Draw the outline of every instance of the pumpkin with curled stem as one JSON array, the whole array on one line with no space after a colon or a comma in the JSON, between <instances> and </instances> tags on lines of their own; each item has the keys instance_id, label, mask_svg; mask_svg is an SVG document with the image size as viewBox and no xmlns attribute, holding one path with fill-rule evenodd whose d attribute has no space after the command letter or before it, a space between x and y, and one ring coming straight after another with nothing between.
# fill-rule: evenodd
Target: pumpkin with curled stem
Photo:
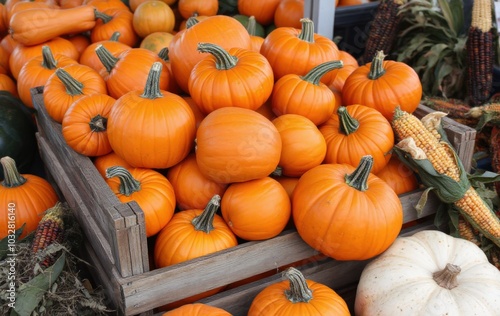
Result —
<instances>
[{"instance_id":1,"label":"pumpkin with curled stem","mask_svg":"<svg viewBox=\"0 0 500 316\"><path fill-rule=\"evenodd\" d=\"M445 315L468 316L472 315L491 316L498 315L500 308L500 271L490 263L482 250L473 243L463 239L453 237L440 231L427 230L418 232L411 236L397 238L388 250L372 261L364 268L358 285L355 302L355 314L361 316L368 315L372 316L379 315Z\"/></svg>"}]
</instances>

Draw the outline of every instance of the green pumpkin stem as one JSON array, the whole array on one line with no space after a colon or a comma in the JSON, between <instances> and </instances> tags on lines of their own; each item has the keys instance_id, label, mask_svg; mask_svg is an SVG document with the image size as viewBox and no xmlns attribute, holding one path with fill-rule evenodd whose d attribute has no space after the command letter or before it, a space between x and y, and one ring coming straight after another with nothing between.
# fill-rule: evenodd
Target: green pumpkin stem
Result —
<instances>
[{"instance_id":1,"label":"green pumpkin stem","mask_svg":"<svg viewBox=\"0 0 500 316\"><path fill-rule=\"evenodd\" d=\"M158 57L159 57L163 60L168 63L170 61L169 56L169 51L168 47L163 47L158 53Z\"/></svg>"},{"instance_id":2,"label":"green pumpkin stem","mask_svg":"<svg viewBox=\"0 0 500 316\"><path fill-rule=\"evenodd\" d=\"M311 19L307 18L303 18L299 20L301 21L302 27L301 31L298 36L298 38L302 40L310 43L314 43L314 23Z\"/></svg>"},{"instance_id":3,"label":"green pumpkin stem","mask_svg":"<svg viewBox=\"0 0 500 316\"><path fill-rule=\"evenodd\" d=\"M190 17L186 20L186 29L188 29L195 25L195 24L199 23L199 20L197 18L198 15L196 14Z\"/></svg>"},{"instance_id":4,"label":"green pumpkin stem","mask_svg":"<svg viewBox=\"0 0 500 316\"><path fill-rule=\"evenodd\" d=\"M42 48L42 67L49 70L53 70L53 69L57 68L57 61L56 61L50 48L48 45L44 45Z\"/></svg>"},{"instance_id":5,"label":"green pumpkin stem","mask_svg":"<svg viewBox=\"0 0 500 316\"><path fill-rule=\"evenodd\" d=\"M110 38L109 41L113 41L118 42L119 40L120 35L121 37L121 33L117 31L113 33Z\"/></svg>"},{"instance_id":6,"label":"green pumpkin stem","mask_svg":"<svg viewBox=\"0 0 500 316\"><path fill-rule=\"evenodd\" d=\"M370 71L368 75L368 79L375 80L379 78L384 75L386 71L383 66L384 59L387 55L384 55L383 51L377 51L371 63L370 67Z\"/></svg>"},{"instance_id":7,"label":"green pumpkin stem","mask_svg":"<svg viewBox=\"0 0 500 316\"><path fill-rule=\"evenodd\" d=\"M352 117L349 113L346 107L342 106L340 106L337 111L339 118L339 127L342 133L346 135L348 135L354 132L356 132L359 127L359 121Z\"/></svg>"},{"instance_id":8,"label":"green pumpkin stem","mask_svg":"<svg viewBox=\"0 0 500 316\"><path fill-rule=\"evenodd\" d=\"M106 169L106 178L118 177L120 181L119 190L120 194L127 196L131 196L130 195L141 190L141 183L133 177L131 173L125 168L121 166L113 166Z\"/></svg>"},{"instance_id":9,"label":"green pumpkin stem","mask_svg":"<svg viewBox=\"0 0 500 316\"><path fill-rule=\"evenodd\" d=\"M162 68L163 66L161 62L154 62L148 75L148 76L143 93L142 92L141 97L149 99L154 99L163 97L160 87L160 76L162 72Z\"/></svg>"},{"instance_id":10,"label":"green pumpkin stem","mask_svg":"<svg viewBox=\"0 0 500 316\"><path fill-rule=\"evenodd\" d=\"M290 288L291 289L285 290L285 295L290 302L295 303L303 302L308 303L313 297L311 289L308 286L306 280L303 275L298 269L291 267L284 272L285 277L289 280Z\"/></svg>"},{"instance_id":11,"label":"green pumpkin stem","mask_svg":"<svg viewBox=\"0 0 500 316\"><path fill-rule=\"evenodd\" d=\"M95 116L90 120L89 125L92 132L102 132L106 131L107 127L107 118L103 117L99 114Z\"/></svg>"},{"instance_id":12,"label":"green pumpkin stem","mask_svg":"<svg viewBox=\"0 0 500 316\"><path fill-rule=\"evenodd\" d=\"M443 270L438 271L433 273L433 278L436 283L440 286L446 289L450 290L458 286L457 276L461 272L461 268L459 266L449 263L448 263Z\"/></svg>"},{"instance_id":13,"label":"green pumpkin stem","mask_svg":"<svg viewBox=\"0 0 500 316\"><path fill-rule=\"evenodd\" d=\"M83 94L83 89L84 85L73 77L65 70L61 68L57 68L55 72L57 76L61 81L65 87L66 91L67 94L72 96L81 95Z\"/></svg>"},{"instance_id":14,"label":"green pumpkin stem","mask_svg":"<svg viewBox=\"0 0 500 316\"><path fill-rule=\"evenodd\" d=\"M319 85L321 79L325 74L334 69L342 68L343 66L343 61L339 60L334 60L336 61L330 61L322 63L316 66L310 70L307 74L302 77L302 79L315 85Z\"/></svg>"},{"instance_id":15,"label":"green pumpkin stem","mask_svg":"<svg viewBox=\"0 0 500 316\"><path fill-rule=\"evenodd\" d=\"M95 18L97 19L101 19L103 22L105 24L109 22L113 19L113 17L97 10L95 10Z\"/></svg>"},{"instance_id":16,"label":"green pumpkin stem","mask_svg":"<svg viewBox=\"0 0 500 316\"><path fill-rule=\"evenodd\" d=\"M271 176L274 176L279 177L283 175L283 171L281 166L277 166L273 172L272 171Z\"/></svg>"},{"instance_id":17,"label":"green pumpkin stem","mask_svg":"<svg viewBox=\"0 0 500 316\"><path fill-rule=\"evenodd\" d=\"M120 59L112 55L112 53L106 48L101 44L97 46L95 50L96 54L103 65L106 69L109 74L112 71L116 64Z\"/></svg>"},{"instance_id":18,"label":"green pumpkin stem","mask_svg":"<svg viewBox=\"0 0 500 316\"><path fill-rule=\"evenodd\" d=\"M202 53L209 53L215 57L216 61L216 68L219 70L227 70L235 67L238 61L238 58L229 54L224 48L215 44L209 43L198 43L197 50Z\"/></svg>"},{"instance_id":19,"label":"green pumpkin stem","mask_svg":"<svg viewBox=\"0 0 500 316\"><path fill-rule=\"evenodd\" d=\"M0 162L3 168L4 178L2 184L4 187L11 188L17 187L22 185L28 180L20 174L17 168L15 160L8 156L5 156L0 159Z\"/></svg>"},{"instance_id":20,"label":"green pumpkin stem","mask_svg":"<svg viewBox=\"0 0 500 316\"><path fill-rule=\"evenodd\" d=\"M218 210L220 206L221 197L216 194L211 199L207 204L203 212L198 216L193 219L192 222L194 229L198 231L202 231L208 234L214 229L213 223L214 217Z\"/></svg>"},{"instance_id":21,"label":"green pumpkin stem","mask_svg":"<svg viewBox=\"0 0 500 316\"><path fill-rule=\"evenodd\" d=\"M350 174L346 174L345 178L346 184L360 191L364 191L368 189L367 181L373 166L373 158L370 154L362 157L356 169Z\"/></svg>"},{"instance_id":22,"label":"green pumpkin stem","mask_svg":"<svg viewBox=\"0 0 500 316\"><path fill-rule=\"evenodd\" d=\"M252 36L256 36L256 21L254 16L250 16L248 20L248 22L246 28L247 32Z\"/></svg>"}]
</instances>

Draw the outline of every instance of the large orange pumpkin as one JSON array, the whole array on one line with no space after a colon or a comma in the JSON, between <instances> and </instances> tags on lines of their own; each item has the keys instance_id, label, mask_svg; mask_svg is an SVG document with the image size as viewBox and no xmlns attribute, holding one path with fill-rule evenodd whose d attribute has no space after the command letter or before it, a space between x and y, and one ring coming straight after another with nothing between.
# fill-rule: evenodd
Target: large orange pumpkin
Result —
<instances>
[{"instance_id":1,"label":"large orange pumpkin","mask_svg":"<svg viewBox=\"0 0 500 316\"><path fill-rule=\"evenodd\" d=\"M379 51L371 62L359 67L352 72L346 80L342 89L342 98L345 104L362 104L373 108L379 111L391 122L394 110L398 106L406 112L413 113L420 103L422 95L422 86L417 73L408 65L402 62L394 61L390 60L384 61L385 56L382 51Z\"/></svg>"},{"instance_id":2,"label":"large orange pumpkin","mask_svg":"<svg viewBox=\"0 0 500 316\"><path fill-rule=\"evenodd\" d=\"M239 237L246 240L262 240L269 239L278 235L285 227L289 221L291 213L291 209L290 200L287 192L279 182L270 177L264 177L262 178L229 185L222 198L221 205L221 213L224 219L233 232Z\"/></svg>"},{"instance_id":3,"label":"large orange pumpkin","mask_svg":"<svg viewBox=\"0 0 500 316\"><path fill-rule=\"evenodd\" d=\"M276 168L279 162L282 145L280 134L272 122L260 114L252 110L235 107L224 107L216 110L207 115L198 128L196 139L196 157L201 172L208 178L220 183L242 182L260 178L270 175Z\"/></svg>"},{"instance_id":4,"label":"large orange pumpkin","mask_svg":"<svg viewBox=\"0 0 500 316\"><path fill-rule=\"evenodd\" d=\"M266 315L281 316L299 315L318 316L332 315L339 316L351 316L347 305L343 298L332 289L325 285L305 278L303 274L295 268L292 267L287 269L284 273L285 280L279 281L264 288L253 300L247 315L250 316L268 316Z\"/></svg>"},{"instance_id":5,"label":"large orange pumpkin","mask_svg":"<svg viewBox=\"0 0 500 316\"><path fill-rule=\"evenodd\" d=\"M106 169L107 182L113 192L121 202L126 203L132 201L136 201L143 211L146 231L146 236L150 237L157 234L160 230L166 226L173 216L176 204L175 199L175 194L172 186L166 177L160 173L151 169L143 168L132 168L128 169L120 166L113 166Z\"/></svg>"},{"instance_id":6,"label":"large orange pumpkin","mask_svg":"<svg viewBox=\"0 0 500 316\"><path fill-rule=\"evenodd\" d=\"M237 20L231 17L222 15L215 15L198 22L195 17L189 17L187 24L187 28L176 33L169 46L169 54L172 67L172 72L180 87L184 92L189 93L188 82L191 71L198 62L208 55L208 53L201 53L197 50L199 42L207 42L219 45L225 49L236 47L241 48L251 49L251 41L250 36L244 26Z\"/></svg>"},{"instance_id":7,"label":"large orange pumpkin","mask_svg":"<svg viewBox=\"0 0 500 316\"><path fill-rule=\"evenodd\" d=\"M261 24L266 25L271 25L274 21L274 16L276 9L281 1L282 0L237 0L238 12L243 15L250 16L254 16L256 21Z\"/></svg>"},{"instance_id":8,"label":"large orange pumpkin","mask_svg":"<svg viewBox=\"0 0 500 316\"><path fill-rule=\"evenodd\" d=\"M202 112L209 113L218 108L227 107L238 107L256 110L269 98L273 89L274 80L273 71L267 59L259 53L249 49L237 48L226 50L218 45L207 43L198 43L198 50L202 53L209 53L209 55L195 65L191 72L188 83L189 93Z\"/></svg>"},{"instance_id":9,"label":"large orange pumpkin","mask_svg":"<svg viewBox=\"0 0 500 316\"><path fill-rule=\"evenodd\" d=\"M220 308L200 303L192 303L190 304L186 304L175 309L162 314L162 316L231 316L231 314Z\"/></svg>"},{"instance_id":10,"label":"large orange pumpkin","mask_svg":"<svg viewBox=\"0 0 500 316\"><path fill-rule=\"evenodd\" d=\"M326 123L319 128L326 141L327 147L324 163L346 163L352 166L357 166L362 157L366 155L371 155L374 161L372 173L376 173L386 166L391 156L390 152L394 144L394 133L390 124L381 113L369 107L363 105L356 104L345 107L339 107Z\"/></svg>"},{"instance_id":11,"label":"large orange pumpkin","mask_svg":"<svg viewBox=\"0 0 500 316\"><path fill-rule=\"evenodd\" d=\"M0 159L3 170L4 178L0 183L0 239L4 238L8 235L13 235L14 231L20 228L25 224L21 238L35 230L45 211L56 204L58 197L54 189L48 181L38 176L30 174L20 174L17 169L16 163L11 157L5 156Z\"/></svg>"},{"instance_id":12,"label":"large orange pumpkin","mask_svg":"<svg viewBox=\"0 0 500 316\"><path fill-rule=\"evenodd\" d=\"M183 98L175 94L160 89L160 77L162 73L162 62L155 62L152 67L146 83L142 89L128 92L116 101L108 118L108 137L113 151L131 165L137 167L165 169L171 167L183 160L193 148L195 135L195 119L192 110Z\"/></svg>"},{"instance_id":13,"label":"large orange pumpkin","mask_svg":"<svg viewBox=\"0 0 500 316\"><path fill-rule=\"evenodd\" d=\"M371 173L374 159L370 156L364 156L357 167L346 164L323 164L308 171L299 179L292 196L292 213L295 225L299 234L307 244L324 254L337 260L363 260L372 258L386 250L398 236L403 223L403 211L401 202L392 188L384 181Z\"/></svg>"}]
</instances>

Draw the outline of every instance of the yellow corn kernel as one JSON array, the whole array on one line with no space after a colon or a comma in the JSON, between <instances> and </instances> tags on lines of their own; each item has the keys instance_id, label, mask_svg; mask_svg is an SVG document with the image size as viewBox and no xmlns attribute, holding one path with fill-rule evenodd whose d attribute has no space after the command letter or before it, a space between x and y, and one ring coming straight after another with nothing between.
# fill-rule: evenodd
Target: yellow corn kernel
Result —
<instances>
[{"instance_id":1,"label":"yellow corn kernel","mask_svg":"<svg viewBox=\"0 0 500 316\"><path fill-rule=\"evenodd\" d=\"M474 229L469 222L468 222L462 217L460 217L458 223L458 232L460 237L464 239L472 242L478 246L480 246L480 242L477 236L478 231Z\"/></svg>"}]
</instances>

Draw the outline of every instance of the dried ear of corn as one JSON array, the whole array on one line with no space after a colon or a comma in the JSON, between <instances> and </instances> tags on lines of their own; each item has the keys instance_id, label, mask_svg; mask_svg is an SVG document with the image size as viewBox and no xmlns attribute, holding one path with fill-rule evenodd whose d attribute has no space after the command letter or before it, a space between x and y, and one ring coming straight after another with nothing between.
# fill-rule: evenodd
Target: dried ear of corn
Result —
<instances>
[{"instance_id":1,"label":"dried ear of corn","mask_svg":"<svg viewBox=\"0 0 500 316\"><path fill-rule=\"evenodd\" d=\"M399 23L402 18L402 16L398 14L399 9L402 4L406 3L406 0L380 0L375 16L370 25L367 41L366 41L363 55L360 64L364 64L372 61L377 51L382 51L386 54L390 54L392 50L392 47L398 32Z\"/></svg>"},{"instance_id":2,"label":"dried ear of corn","mask_svg":"<svg viewBox=\"0 0 500 316\"><path fill-rule=\"evenodd\" d=\"M494 49L492 10L492 0L477 0L473 2L471 23L466 44L467 58L466 56L467 70L467 89L468 101L471 106L478 106L483 104L489 100L492 90Z\"/></svg>"},{"instance_id":3,"label":"dried ear of corn","mask_svg":"<svg viewBox=\"0 0 500 316\"><path fill-rule=\"evenodd\" d=\"M50 245L54 243L60 243L63 241L64 223L62 219L65 209L61 202L57 202L56 205L46 211L43 217L37 227L32 244L32 252L36 253L45 249ZM40 265L44 267L49 267L54 263L55 257L52 255L47 255Z\"/></svg>"},{"instance_id":4,"label":"dried ear of corn","mask_svg":"<svg viewBox=\"0 0 500 316\"><path fill-rule=\"evenodd\" d=\"M397 108L391 122L398 144L394 147L394 151L400 159L418 173L422 182L429 190L433 190L443 203L452 204L469 223L486 237L500 247L500 222L499 218L471 185L461 162L453 149L454 156L450 157L449 153L452 148L446 141L439 141L432 132L430 132L420 120L412 114ZM413 157L411 153L415 152L415 148L406 148L412 143L423 151L427 157ZM415 142L407 142L408 138L412 138Z\"/></svg>"},{"instance_id":5,"label":"dried ear of corn","mask_svg":"<svg viewBox=\"0 0 500 316\"><path fill-rule=\"evenodd\" d=\"M466 116L474 118L478 120L476 127L477 130L481 130L487 123L490 123L496 125L500 124L500 103L488 103L480 106L472 107L466 114Z\"/></svg>"}]
</instances>

